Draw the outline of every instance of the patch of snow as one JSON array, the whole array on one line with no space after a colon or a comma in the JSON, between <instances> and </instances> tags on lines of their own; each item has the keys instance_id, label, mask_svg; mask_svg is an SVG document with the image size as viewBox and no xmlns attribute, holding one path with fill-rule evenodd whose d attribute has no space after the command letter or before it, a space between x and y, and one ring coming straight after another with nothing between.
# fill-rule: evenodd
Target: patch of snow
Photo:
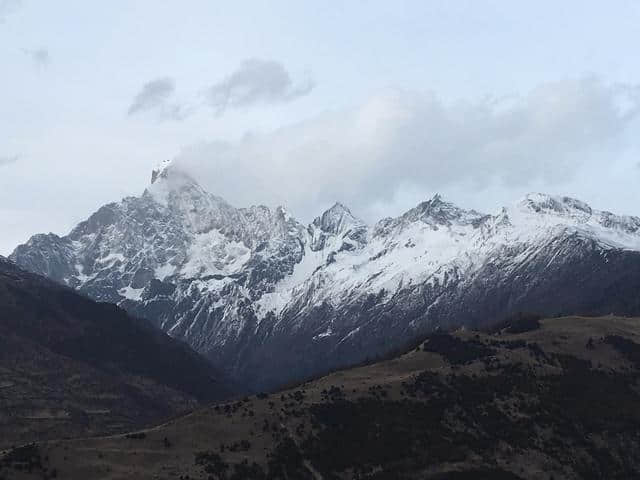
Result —
<instances>
[{"instance_id":1,"label":"patch of snow","mask_svg":"<svg viewBox=\"0 0 640 480\"><path fill-rule=\"evenodd\" d=\"M180 271L181 275L188 277L202 277L214 275L230 275L239 272L251 257L252 251L240 242L230 240L216 229L195 236L192 244L187 255L187 261Z\"/></svg>"},{"instance_id":2,"label":"patch of snow","mask_svg":"<svg viewBox=\"0 0 640 480\"><path fill-rule=\"evenodd\" d=\"M325 331L321 333L314 336L313 339L316 340L322 338L328 337L334 334L333 333L331 326L329 326Z\"/></svg>"},{"instance_id":3,"label":"patch of snow","mask_svg":"<svg viewBox=\"0 0 640 480\"><path fill-rule=\"evenodd\" d=\"M111 252L113 253L109 253L105 256L97 259L96 261L97 263L108 264L112 264L116 262L117 261L124 262L125 258L123 254L121 253L117 253Z\"/></svg>"},{"instance_id":4,"label":"patch of snow","mask_svg":"<svg viewBox=\"0 0 640 480\"><path fill-rule=\"evenodd\" d=\"M140 288L136 289L131 287L130 285L119 290L118 293L129 300L140 301L144 288Z\"/></svg>"},{"instance_id":5,"label":"patch of snow","mask_svg":"<svg viewBox=\"0 0 640 480\"><path fill-rule=\"evenodd\" d=\"M169 276L173 275L176 269L177 268L169 263L155 267L154 273L154 277L161 281L162 281Z\"/></svg>"},{"instance_id":6,"label":"patch of snow","mask_svg":"<svg viewBox=\"0 0 640 480\"><path fill-rule=\"evenodd\" d=\"M92 279L95 277L95 273L94 275L88 275L84 274L84 268L81 263L76 263L75 268L77 273L76 277L80 283L81 284L83 284Z\"/></svg>"}]
</instances>

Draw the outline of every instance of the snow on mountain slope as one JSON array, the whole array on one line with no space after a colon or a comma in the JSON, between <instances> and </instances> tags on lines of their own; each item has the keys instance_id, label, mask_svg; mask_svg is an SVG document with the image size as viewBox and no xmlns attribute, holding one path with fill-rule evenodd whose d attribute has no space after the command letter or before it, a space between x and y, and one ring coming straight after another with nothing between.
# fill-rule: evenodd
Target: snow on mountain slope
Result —
<instances>
[{"instance_id":1,"label":"snow on mountain slope","mask_svg":"<svg viewBox=\"0 0 640 480\"><path fill-rule=\"evenodd\" d=\"M531 254L532 249L541 248L551 239L574 233L594 239L604 248L614 248L640 251L640 219L633 217L618 217L605 212L592 211L587 205L573 199L536 194L531 194L516 205L493 216L462 210L436 196L396 219L385 219L361 236L367 240L357 248L342 249L339 245L329 243L323 250L307 253L299 268L303 275L297 271L277 284L274 291L263 296L259 304L272 309L279 314L293 299L302 296L312 305L327 301L339 304L362 295L384 292L384 298L390 298L404 288L417 284L442 284L452 271L463 272L468 276L481 267L490 257L508 246L523 250L519 256L514 257L514 265ZM293 305L299 310L303 306L298 302Z\"/></svg>"},{"instance_id":2,"label":"snow on mountain slope","mask_svg":"<svg viewBox=\"0 0 640 480\"><path fill-rule=\"evenodd\" d=\"M37 235L16 249L10 258L27 269L76 288L97 299L118 303L134 314L147 318L172 335L181 338L231 371L266 386L379 353L423 330L455 324L489 322L488 315L504 315L516 308L535 307L546 312L561 308L561 298L545 303L536 299L548 284L580 268L595 270L618 261L606 253L640 252L640 219L598 211L573 198L534 194L492 216L462 209L436 195L397 218L386 218L369 227L339 202L305 227L280 207L273 210L263 206L237 208L207 192L193 179L166 162L152 172L152 182L140 197L131 197L104 206L66 236ZM571 291L577 309L594 295ZM617 280L609 270L594 280L607 283Z\"/></svg>"}]
</instances>

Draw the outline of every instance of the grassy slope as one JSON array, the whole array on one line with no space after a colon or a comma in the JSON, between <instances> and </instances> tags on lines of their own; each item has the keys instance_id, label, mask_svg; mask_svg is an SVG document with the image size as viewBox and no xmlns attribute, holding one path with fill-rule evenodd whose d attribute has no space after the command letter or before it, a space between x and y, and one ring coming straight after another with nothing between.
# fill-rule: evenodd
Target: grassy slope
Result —
<instances>
[{"instance_id":1,"label":"grassy slope","mask_svg":"<svg viewBox=\"0 0 640 480\"><path fill-rule=\"evenodd\" d=\"M640 319L567 317L543 321L541 328L517 334L505 333L490 334L462 331L450 336L433 336L420 348L392 360L335 373L278 394L206 408L136 435L52 442L10 451L1 470L9 478L48 478L54 470L59 478L151 479L156 478L290 478L330 479L339 478L465 478L472 479L561 478L634 478L640 474ZM13 467L31 464L32 475Z\"/></svg>"},{"instance_id":2,"label":"grassy slope","mask_svg":"<svg viewBox=\"0 0 640 480\"><path fill-rule=\"evenodd\" d=\"M122 432L159 422L176 415L185 413L200 405L230 397L236 388L205 360L186 346L127 314L113 305L98 303L43 278L23 271L0 257L0 448L29 440L84 436Z\"/></svg>"}]
</instances>

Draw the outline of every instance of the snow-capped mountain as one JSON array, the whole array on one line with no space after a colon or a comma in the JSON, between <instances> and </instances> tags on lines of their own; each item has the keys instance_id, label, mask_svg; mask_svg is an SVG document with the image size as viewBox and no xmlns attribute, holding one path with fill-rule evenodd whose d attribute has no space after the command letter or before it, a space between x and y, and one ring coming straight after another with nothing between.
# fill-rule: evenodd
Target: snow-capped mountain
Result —
<instances>
[{"instance_id":1,"label":"snow-capped mountain","mask_svg":"<svg viewBox=\"0 0 640 480\"><path fill-rule=\"evenodd\" d=\"M15 250L10 258L22 267L78 289L96 299L118 303L132 313L147 318L175 337L182 338L222 367L259 387L266 387L379 355L435 327L490 324L515 311L528 310L543 313L640 313L640 219L594 210L584 203L571 198L534 194L492 216L460 208L436 196L396 218L386 218L369 227L338 202L306 227L280 207L273 210L263 206L236 208L206 191L193 179L166 162L153 172L151 184L140 197L129 197L101 208L66 236L36 235Z\"/></svg>"}]
</instances>

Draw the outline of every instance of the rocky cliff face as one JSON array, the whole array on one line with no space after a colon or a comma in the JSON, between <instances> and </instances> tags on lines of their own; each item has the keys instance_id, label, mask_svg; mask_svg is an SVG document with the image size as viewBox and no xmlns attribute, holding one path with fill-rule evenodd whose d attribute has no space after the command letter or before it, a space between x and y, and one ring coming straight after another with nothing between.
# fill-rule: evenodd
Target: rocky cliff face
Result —
<instances>
[{"instance_id":1,"label":"rocky cliff face","mask_svg":"<svg viewBox=\"0 0 640 480\"><path fill-rule=\"evenodd\" d=\"M640 287L640 219L595 210L572 198L533 194L492 216L460 208L436 196L396 218L386 218L369 227L339 202L305 227L280 208L273 210L263 206L236 208L202 189L197 182L167 163L153 172L152 183L141 196L106 205L64 237L38 234L15 250L11 258L22 267L78 289L96 299L117 303L132 313L147 318L173 336L185 339L190 345L242 379L261 389L379 355L411 338L438 327L488 324L518 310L533 310L542 313L640 313L637 291Z\"/></svg>"}]
</instances>

